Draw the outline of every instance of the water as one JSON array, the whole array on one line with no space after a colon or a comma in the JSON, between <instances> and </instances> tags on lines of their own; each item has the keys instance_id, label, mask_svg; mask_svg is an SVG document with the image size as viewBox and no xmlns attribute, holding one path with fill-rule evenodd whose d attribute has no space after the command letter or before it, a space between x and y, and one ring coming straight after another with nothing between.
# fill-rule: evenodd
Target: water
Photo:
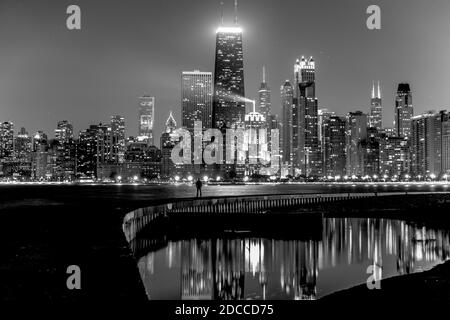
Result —
<instances>
[{"instance_id":1,"label":"water","mask_svg":"<svg viewBox=\"0 0 450 320\"><path fill-rule=\"evenodd\" d=\"M211 239L192 239L169 242L161 249L149 250L138 259L138 267L149 299L314 299L323 297L331 293L366 282L369 276L374 275L375 279L384 278L427 270L449 258L450 250L450 231L436 229L395 220L364 218L322 218L321 228L316 227L305 237L299 236L299 240L285 240L255 237L250 234L239 234L225 238ZM379 266L374 268L375 274L368 272L369 266Z\"/></svg>"},{"instance_id":2,"label":"water","mask_svg":"<svg viewBox=\"0 0 450 320\"><path fill-rule=\"evenodd\" d=\"M114 185L91 185L87 184L77 185L15 184L0 184L0 206L14 206L21 205L24 200L33 200L40 199L57 203L75 200L95 198L101 200L113 199L131 201L176 198L195 197L196 190L194 185L181 184L175 185ZM236 196L245 195L278 194L317 193L362 192L403 192L408 191L433 192L450 191L450 184L410 183L344 183L340 184L328 183L316 183L312 184L275 184L253 185L205 185L202 190L203 196Z\"/></svg>"}]
</instances>

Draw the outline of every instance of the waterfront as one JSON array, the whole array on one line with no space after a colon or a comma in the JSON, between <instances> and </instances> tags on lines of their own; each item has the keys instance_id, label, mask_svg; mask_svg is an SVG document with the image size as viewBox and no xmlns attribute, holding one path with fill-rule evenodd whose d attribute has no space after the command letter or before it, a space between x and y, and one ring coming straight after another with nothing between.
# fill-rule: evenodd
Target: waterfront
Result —
<instances>
[{"instance_id":1,"label":"waterfront","mask_svg":"<svg viewBox=\"0 0 450 320\"><path fill-rule=\"evenodd\" d=\"M99 297L104 300L121 300L146 301L147 297L139 271L121 227L125 214L135 209L177 198L195 197L195 187L186 185L34 185L4 185L0 186L0 214L4 228L0 235L0 247L2 254L0 273L0 288L2 300L63 301L95 300ZM293 184L275 185L204 186L204 196L212 196L303 193L398 191L403 194L407 191L446 191L448 187L442 184L422 185L382 184L378 185L362 184ZM254 241L264 243L265 250L279 253L291 246L303 246L305 239L297 239L284 243L280 238L273 245L270 238L246 236L240 236L250 243ZM79 265L82 271L82 288L79 292L66 290L66 267L74 264ZM418 208L421 217L435 216L446 221L438 210ZM321 283L326 273L322 268L317 277L318 298L324 293ZM280 270L274 268L269 276L272 282L280 283ZM171 244L172 248L187 248L197 241L189 241L184 244ZM262 293L255 289L248 293L247 298L257 298ZM437 231L449 230L447 222L433 227ZM271 298L292 297L280 294L276 296L271 293ZM359 279L340 288L361 283ZM208 247L208 238L198 240ZM439 259L433 259L428 266L438 263ZM388 209L393 203L380 204ZM155 271L162 270L158 261ZM421 200L415 206L428 204ZM441 260L446 258L440 254ZM408 216L415 213L407 212ZM251 288L248 283L245 288ZM154 296L154 290L149 290Z\"/></svg>"},{"instance_id":2,"label":"waterfront","mask_svg":"<svg viewBox=\"0 0 450 320\"><path fill-rule=\"evenodd\" d=\"M81 192L81 197L90 196L122 199L145 200L158 200L195 197L195 184L180 183L176 184L96 184L46 183L0 183L0 191L18 198L50 200L59 198L76 197L76 193ZM351 192L355 193L370 192L441 192L450 191L450 182L413 182L365 183L358 182L354 183L277 183L224 185L203 185L203 197L234 196L269 194L291 194L314 193L342 193ZM0 196L4 206L13 199Z\"/></svg>"}]
</instances>

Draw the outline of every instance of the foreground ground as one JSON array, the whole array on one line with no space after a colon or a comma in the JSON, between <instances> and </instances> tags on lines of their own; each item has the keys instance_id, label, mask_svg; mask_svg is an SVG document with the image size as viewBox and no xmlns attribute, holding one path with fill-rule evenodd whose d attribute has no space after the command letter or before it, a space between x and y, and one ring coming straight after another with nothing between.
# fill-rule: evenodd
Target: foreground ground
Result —
<instances>
[{"instance_id":1,"label":"foreground ground","mask_svg":"<svg viewBox=\"0 0 450 320\"><path fill-rule=\"evenodd\" d=\"M2 188L0 195L0 216L2 228L0 235L1 262L0 267L0 297L3 301L17 301L74 302L99 300L145 302L146 296L136 266L122 232L121 225L124 214L136 208L150 205L168 198L177 197L177 191L169 190L159 190L150 192L149 189L132 186L112 191L107 188L72 187L60 190L57 186L39 187L21 187L15 188ZM380 215L439 225L440 228L450 228L450 196L430 195L417 197L403 196L380 202L357 201L351 206L333 206L321 209L326 210L332 215ZM382 290L367 290L366 285L335 293L324 300L331 300L365 298L389 299L403 297L450 298L450 264L448 262L430 271L381 281ZM67 290L66 283L67 277L66 270L69 265L80 265L82 276L82 290Z\"/></svg>"}]
</instances>

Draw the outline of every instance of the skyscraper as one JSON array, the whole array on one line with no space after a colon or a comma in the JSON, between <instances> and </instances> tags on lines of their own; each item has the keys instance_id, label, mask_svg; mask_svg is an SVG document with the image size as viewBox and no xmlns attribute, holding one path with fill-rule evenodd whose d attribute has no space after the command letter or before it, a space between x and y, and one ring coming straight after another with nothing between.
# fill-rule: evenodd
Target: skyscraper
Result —
<instances>
[{"instance_id":1,"label":"skyscraper","mask_svg":"<svg viewBox=\"0 0 450 320\"><path fill-rule=\"evenodd\" d=\"M443 113L441 118L442 124L442 168L441 173L444 175L450 175L450 113L448 112L444 112L446 113Z\"/></svg>"},{"instance_id":2,"label":"skyscraper","mask_svg":"<svg viewBox=\"0 0 450 320\"><path fill-rule=\"evenodd\" d=\"M88 129L80 132L77 148L77 174L84 177L93 178L97 178L98 169L101 165L117 163L117 156L114 152L114 147L113 149L114 142L111 127L107 125L100 124L96 125L90 125Z\"/></svg>"},{"instance_id":3,"label":"skyscraper","mask_svg":"<svg viewBox=\"0 0 450 320\"><path fill-rule=\"evenodd\" d=\"M382 134L380 141L380 175L382 176L395 177L393 176L402 177L409 173L409 159L410 161L409 153L408 142L405 138L390 136L386 134Z\"/></svg>"},{"instance_id":4,"label":"skyscraper","mask_svg":"<svg viewBox=\"0 0 450 320\"><path fill-rule=\"evenodd\" d=\"M69 140L73 139L73 126L66 120L61 120L63 121L58 121L57 126L55 130L55 139L62 143L69 141Z\"/></svg>"},{"instance_id":5,"label":"skyscraper","mask_svg":"<svg viewBox=\"0 0 450 320\"><path fill-rule=\"evenodd\" d=\"M230 27L223 26L223 18L221 26L217 29L216 34L215 68L214 79L213 118L213 123L214 127L220 128L224 126L231 127L238 121L243 121L245 113L245 100L243 50L242 29L238 26L237 19L237 0L235 0L235 17L234 26Z\"/></svg>"},{"instance_id":6,"label":"skyscraper","mask_svg":"<svg viewBox=\"0 0 450 320\"><path fill-rule=\"evenodd\" d=\"M58 180L70 180L74 178L76 169L75 164L76 146L73 134L73 126L66 120L62 120L57 123L57 127L55 130L55 140L51 143L50 154L54 157L54 162L52 165L52 178Z\"/></svg>"},{"instance_id":7,"label":"skyscraper","mask_svg":"<svg viewBox=\"0 0 450 320\"><path fill-rule=\"evenodd\" d=\"M282 85L280 90L281 92L282 118L282 149L281 147L282 155L282 160L284 164L291 165L292 170L293 152L293 112L294 102L293 100L294 90L289 80L286 80L284 84ZM291 170L291 174L293 173Z\"/></svg>"},{"instance_id":8,"label":"skyscraper","mask_svg":"<svg viewBox=\"0 0 450 320\"><path fill-rule=\"evenodd\" d=\"M292 117L292 164L294 176L298 173L304 173L304 160L305 156L304 152L305 144L305 136L304 132L305 128L304 120L305 120L304 108L300 108L299 104L300 96L301 70L300 64L300 60L297 58L294 68L293 96ZM302 56L302 60L304 59Z\"/></svg>"},{"instance_id":9,"label":"skyscraper","mask_svg":"<svg viewBox=\"0 0 450 320\"><path fill-rule=\"evenodd\" d=\"M0 161L11 160L12 160L13 155L14 151L14 125L12 122L6 121L7 122L0 123Z\"/></svg>"},{"instance_id":10,"label":"skyscraper","mask_svg":"<svg viewBox=\"0 0 450 320\"><path fill-rule=\"evenodd\" d=\"M181 95L182 111L182 126L190 130L194 130L194 121L202 121L202 125L203 129L212 128L212 98L213 94L212 73L210 72L201 72L196 70L194 71L186 71L182 72L182 91Z\"/></svg>"},{"instance_id":11,"label":"skyscraper","mask_svg":"<svg viewBox=\"0 0 450 320\"><path fill-rule=\"evenodd\" d=\"M447 111L436 112L430 111L430 112L419 115L412 118L411 150L412 162L412 170L415 175L421 175L422 177L434 175L438 177L448 171L448 150L443 149L449 145L444 144L448 138L448 122L449 116Z\"/></svg>"},{"instance_id":12,"label":"skyscraper","mask_svg":"<svg viewBox=\"0 0 450 320\"><path fill-rule=\"evenodd\" d=\"M124 162L124 159L126 147L125 126L125 122L124 117L119 115L111 116L111 122L110 120L111 129L111 133L113 136L114 143L113 144L113 151L119 163Z\"/></svg>"},{"instance_id":13,"label":"skyscraper","mask_svg":"<svg viewBox=\"0 0 450 320\"><path fill-rule=\"evenodd\" d=\"M298 123L292 125L294 129L293 136L294 149L297 149L294 161L295 165L300 169L300 173L309 176L319 176L322 172L322 160L320 152L318 133L318 101L315 92L315 62L311 56L307 61L303 56L300 62L297 60L294 70L295 85L294 98L294 103L296 107L294 110L293 121Z\"/></svg>"},{"instance_id":14,"label":"skyscraper","mask_svg":"<svg viewBox=\"0 0 450 320\"><path fill-rule=\"evenodd\" d=\"M139 135L141 139L145 139L149 145L153 145L154 142L153 139L154 111L155 102L155 98L147 95L144 95L139 98Z\"/></svg>"},{"instance_id":15,"label":"skyscraper","mask_svg":"<svg viewBox=\"0 0 450 320\"><path fill-rule=\"evenodd\" d=\"M261 160L264 159L264 161L270 161L270 157L267 157L268 146L267 141L267 134L262 130L267 130L267 121L263 114L256 112L255 107L253 111L245 115L246 142L243 143L248 147L247 154L248 164L246 172L249 174L259 173L261 168Z\"/></svg>"},{"instance_id":16,"label":"skyscraper","mask_svg":"<svg viewBox=\"0 0 450 320\"><path fill-rule=\"evenodd\" d=\"M397 92L395 100L394 121L394 129L397 136L402 137L409 139L411 134L411 119L413 115L412 94L409 83L400 83L398 86Z\"/></svg>"},{"instance_id":17,"label":"skyscraper","mask_svg":"<svg viewBox=\"0 0 450 320\"><path fill-rule=\"evenodd\" d=\"M362 142L367 139L367 115L359 111L354 112L350 112L347 116L346 127L346 167L347 175L351 176L353 175L360 176L364 175L364 155L362 146Z\"/></svg>"},{"instance_id":18,"label":"skyscraper","mask_svg":"<svg viewBox=\"0 0 450 320\"><path fill-rule=\"evenodd\" d=\"M369 118L369 127L377 129L379 132L382 128L382 106L381 93L379 81L377 85L377 89L375 92L375 83L373 83L372 91L371 96L371 104Z\"/></svg>"},{"instance_id":19,"label":"skyscraper","mask_svg":"<svg viewBox=\"0 0 450 320\"><path fill-rule=\"evenodd\" d=\"M32 139L24 127L22 127L17 136L15 139L14 148L15 152L15 156L19 162L26 162L30 161L32 149Z\"/></svg>"},{"instance_id":20,"label":"skyscraper","mask_svg":"<svg viewBox=\"0 0 450 320\"><path fill-rule=\"evenodd\" d=\"M341 176L345 175L346 157L346 120L342 117L332 115L324 119L323 127L323 139L324 169L324 174L328 176Z\"/></svg>"},{"instance_id":21,"label":"skyscraper","mask_svg":"<svg viewBox=\"0 0 450 320\"><path fill-rule=\"evenodd\" d=\"M265 66L263 66L263 70L262 81L260 87L258 91L258 103L259 111L264 117L268 122L270 121L271 109L271 93L270 89L267 84L266 79L266 73ZM269 123L268 124L269 127Z\"/></svg>"},{"instance_id":22,"label":"skyscraper","mask_svg":"<svg viewBox=\"0 0 450 320\"><path fill-rule=\"evenodd\" d=\"M33 178L38 180L42 180L46 178L47 167L48 149L48 138L46 134L42 131L37 131L33 137L32 145L33 155L33 162L32 167L33 175L32 173Z\"/></svg>"},{"instance_id":23,"label":"skyscraper","mask_svg":"<svg viewBox=\"0 0 450 320\"><path fill-rule=\"evenodd\" d=\"M330 111L326 108L322 108L318 110L318 137L319 141L320 149L323 150L325 146L325 140L324 142L326 128L328 125L328 121L330 117L335 116L335 112L331 111Z\"/></svg>"},{"instance_id":24,"label":"skyscraper","mask_svg":"<svg viewBox=\"0 0 450 320\"><path fill-rule=\"evenodd\" d=\"M161 178L171 178L174 173L175 165L171 158L171 153L176 143L176 140L174 136L174 132L177 126L176 122L171 111L166 122L166 126L165 130L161 136L160 140L161 154Z\"/></svg>"}]
</instances>

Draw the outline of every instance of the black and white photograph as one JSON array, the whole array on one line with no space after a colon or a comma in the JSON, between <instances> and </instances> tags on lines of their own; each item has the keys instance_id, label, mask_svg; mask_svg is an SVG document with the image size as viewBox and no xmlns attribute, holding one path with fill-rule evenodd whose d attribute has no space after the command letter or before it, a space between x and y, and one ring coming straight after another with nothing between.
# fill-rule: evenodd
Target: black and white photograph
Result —
<instances>
[{"instance_id":1,"label":"black and white photograph","mask_svg":"<svg viewBox=\"0 0 450 320\"><path fill-rule=\"evenodd\" d=\"M151 319L296 319L303 307L323 312L328 304L380 306L395 302L414 308L414 301L448 303L450 289L450 0L0 0L0 304L78 305L105 302L126 310L142 305Z\"/></svg>"}]
</instances>

